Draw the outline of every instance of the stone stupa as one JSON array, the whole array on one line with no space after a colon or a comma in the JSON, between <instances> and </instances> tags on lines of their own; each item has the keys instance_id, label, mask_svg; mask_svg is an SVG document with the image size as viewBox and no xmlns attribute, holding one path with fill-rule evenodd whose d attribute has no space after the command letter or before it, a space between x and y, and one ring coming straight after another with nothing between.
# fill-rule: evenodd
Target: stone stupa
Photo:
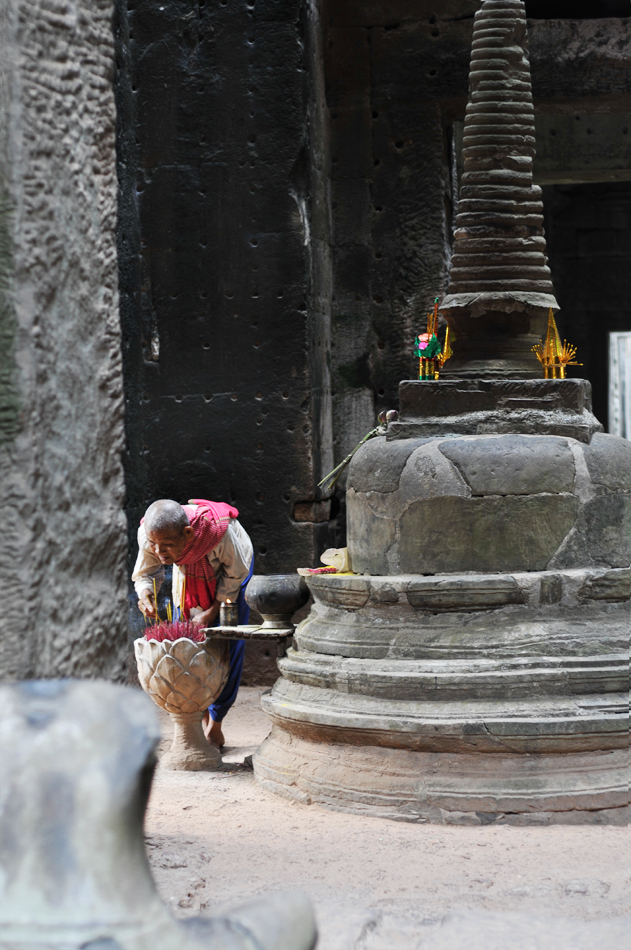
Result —
<instances>
[{"instance_id":1,"label":"stone stupa","mask_svg":"<svg viewBox=\"0 0 631 950\"><path fill-rule=\"evenodd\" d=\"M531 348L541 338L549 308L557 309L545 256L540 189L533 185L534 125L523 0L485 0L475 19L464 145L465 170L456 225L450 289L442 308L457 339L440 381L402 381L399 420L355 454L348 477L348 545L354 576L319 575L308 580L316 604L296 632L294 648L279 663L282 676L263 702L274 728L253 759L257 781L287 797L340 809L413 821L488 823L494 821L625 821L628 801L628 663L631 539L631 442L605 434L592 413L590 383L577 379L545 380Z\"/></svg>"}]
</instances>

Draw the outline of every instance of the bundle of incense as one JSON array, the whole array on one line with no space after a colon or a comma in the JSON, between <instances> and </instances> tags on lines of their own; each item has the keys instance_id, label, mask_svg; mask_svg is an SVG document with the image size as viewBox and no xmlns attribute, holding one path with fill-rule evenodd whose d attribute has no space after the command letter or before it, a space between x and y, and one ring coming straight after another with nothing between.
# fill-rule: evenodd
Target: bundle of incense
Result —
<instances>
[{"instance_id":1,"label":"bundle of incense","mask_svg":"<svg viewBox=\"0 0 631 950\"><path fill-rule=\"evenodd\" d=\"M146 640L155 640L161 642L165 640L173 641L182 638L186 638L195 642L203 642L206 638L203 629L197 624L184 620L185 621L163 622L159 622L146 628L144 636Z\"/></svg>"}]
</instances>

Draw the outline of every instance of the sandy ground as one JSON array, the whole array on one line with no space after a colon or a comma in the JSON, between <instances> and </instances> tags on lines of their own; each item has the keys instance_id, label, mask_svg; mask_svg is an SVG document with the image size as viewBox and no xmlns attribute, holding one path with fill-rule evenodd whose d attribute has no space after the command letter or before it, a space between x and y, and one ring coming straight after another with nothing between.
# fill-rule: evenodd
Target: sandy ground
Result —
<instances>
[{"instance_id":1,"label":"sandy ground","mask_svg":"<svg viewBox=\"0 0 631 950\"><path fill-rule=\"evenodd\" d=\"M449 827L410 824L344 814L300 804L292 804L258 787L251 771L237 766L266 737L270 726L258 703L262 689L243 689L225 724L227 770L215 773L186 773L157 770L146 822L148 852L160 894L177 917L209 914L266 892L296 887L306 890L316 908L320 937L317 950L419 950L447 913L466 911L506 912L604 922L628 914L631 854L628 828L585 826L521 827ZM604 924L585 926L585 935L593 930L593 950L628 950L629 938L615 939ZM171 724L164 714L165 741Z\"/></svg>"}]
</instances>

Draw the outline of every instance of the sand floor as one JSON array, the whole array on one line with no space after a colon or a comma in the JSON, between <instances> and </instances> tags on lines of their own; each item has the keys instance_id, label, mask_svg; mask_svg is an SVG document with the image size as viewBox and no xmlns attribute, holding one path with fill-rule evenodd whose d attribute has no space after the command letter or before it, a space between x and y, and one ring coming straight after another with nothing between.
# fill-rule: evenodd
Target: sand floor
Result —
<instances>
[{"instance_id":1,"label":"sand floor","mask_svg":"<svg viewBox=\"0 0 631 950\"><path fill-rule=\"evenodd\" d=\"M619 917L628 914L631 853L628 828L607 826L487 827L450 827L403 823L344 814L302 804L292 804L257 786L252 771L237 767L254 750L270 729L258 702L262 689L243 689L225 724L227 770L213 774L157 771L146 822L148 852L160 894L176 916L211 915L221 908L267 892L297 887L307 892L315 906L320 934L318 950L421 950L447 914L471 911L518 913L595 922L582 928L595 950L628 950L629 938L620 939ZM165 740L161 747L168 747L169 720L164 714ZM540 944L526 942L513 945L538 948Z\"/></svg>"}]
</instances>

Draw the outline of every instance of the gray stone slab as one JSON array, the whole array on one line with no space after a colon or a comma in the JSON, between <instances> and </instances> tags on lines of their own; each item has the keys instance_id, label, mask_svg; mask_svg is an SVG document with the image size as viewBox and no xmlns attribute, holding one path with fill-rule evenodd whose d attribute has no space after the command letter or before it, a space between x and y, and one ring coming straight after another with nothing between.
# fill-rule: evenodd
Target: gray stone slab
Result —
<instances>
[{"instance_id":1,"label":"gray stone slab","mask_svg":"<svg viewBox=\"0 0 631 950\"><path fill-rule=\"evenodd\" d=\"M348 490L347 495L347 526L352 568L356 573L367 572L377 574L389 574L388 553L395 542L396 534L394 515L390 518L378 517L371 506L366 494Z\"/></svg>"},{"instance_id":2,"label":"gray stone slab","mask_svg":"<svg viewBox=\"0 0 631 950\"><path fill-rule=\"evenodd\" d=\"M574 459L566 440L561 438L509 435L503 437L445 441L440 443L440 451L455 464L470 487L473 495L496 495L550 493L568 492L572 490L575 473Z\"/></svg>"},{"instance_id":3,"label":"gray stone slab","mask_svg":"<svg viewBox=\"0 0 631 950\"><path fill-rule=\"evenodd\" d=\"M551 412L558 410L580 413L585 409L591 410L591 386L588 381L579 379L553 380L485 380L456 379L427 382L408 379L400 383L400 421L405 422L425 416L450 416L473 411L543 409Z\"/></svg>"},{"instance_id":4,"label":"gray stone slab","mask_svg":"<svg viewBox=\"0 0 631 950\"><path fill-rule=\"evenodd\" d=\"M420 579L410 582L407 591L407 599L413 607L434 610L480 610L495 606L501 606L511 603L523 603L525 599L524 592L513 577L498 575L480 578L468 575L458 577L448 578L437 581L432 578Z\"/></svg>"},{"instance_id":5,"label":"gray stone slab","mask_svg":"<svg viewBox=\"0 0 631 950\"><path fill-rule=\"evenodd\" d=\"M412 439L392 444L386 441L385 437L378 437L369 441L356 453L349 467L349 484L358 492L376 491L386 493L394 492L398 487L401 474L411 453L427 440Z\"/></svg>"},{"instance_id":6,"label":"gray stone slab","mask_svg":"<svg viewBox=\"0 0 631 950\"><path fill-rule=\"evenodd\" d=\"M414 502L403 514L400 521L399 559L402 572L430 574L453 572L499 572L544 570L573 526L578 505L577 498L567 495L541 495L525 497L516 496L481 498L454 498L444 497Z\"/></svg>"},{"instance_id":7,"label":"gray stone slab","mask_svg":"<svg viewBox=\"0 0 631 950\"><path fill-rule=\"evenodd\" d=\"M339 577L333 576L329 579L328 575L313 575L307 578L308 585L314 597L322 603L337 607L355 610L359 609L367 603L370 595L370 579L362 577Z\"/></svg>"},{"instance_id":8,"label":"gray stone slab","mask_svg":"<svg viewBox=\"0 0 631 950\"><path fill-rule=\"evenodd\" d=\"M588 381L575 379L557 380L525 379L483 379L473 378L430 381L407 380L400 383L400 420L390 424L386 438L390 441L454 434L471 435L498 433L519 433L535 435L557 435L588 443L595 432L602 431L602 426L594 416L591 407L591 386Z\"/></svg>"},{"instance_id":9,"label":"gray stone slab","mask_svg":"<svg viewBox=\"0 0 631 950\"><path fill-rule=\"evenodd\" d=\"M550 564L554 568L573 567L577 565L623 568L628 567L631 560L631 495L607 494L596 496L580 507L574 530L567 543Z\"/></svg>"},{"instance_id":10,"label":"gray stone slab","mask_svg":"<svg viewBox=\"0 0 631 950\"><path fill-rule=\"evenodd\" d=\"M612 435L596 433L590 444L582 448L592 482L596 485L614 491L631 491L631 441Z\"/></svg>"}]
</instances>

